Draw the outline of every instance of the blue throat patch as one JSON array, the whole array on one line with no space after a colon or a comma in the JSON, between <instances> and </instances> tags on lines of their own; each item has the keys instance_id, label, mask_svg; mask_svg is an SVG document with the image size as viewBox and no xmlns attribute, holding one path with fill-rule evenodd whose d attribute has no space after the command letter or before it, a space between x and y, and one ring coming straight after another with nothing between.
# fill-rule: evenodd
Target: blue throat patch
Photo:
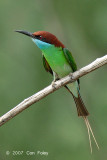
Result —
<instances>
[{"instance_id":1,"label":"blue throat patch","mask_svg":"<svg viewBox=\"0 0 107 160\"><path fill-rule=\"evenodd\" d=\"M32 37L32 41L42 50L43 50L47 49L52 46L52 44L47 43L37 39L33 39Z\"/></svg>"}]
</instances>

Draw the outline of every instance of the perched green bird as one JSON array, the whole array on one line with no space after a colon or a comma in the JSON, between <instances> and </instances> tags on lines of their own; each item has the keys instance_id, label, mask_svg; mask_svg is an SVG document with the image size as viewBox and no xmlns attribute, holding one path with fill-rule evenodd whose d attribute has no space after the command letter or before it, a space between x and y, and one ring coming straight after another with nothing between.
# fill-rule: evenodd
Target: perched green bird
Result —
<instances>
[{"instance_id":1,"label":"perched green bird","mask_svg":"<svg viewBox=\"0 0 107 160\"><path fill-rule=\"evenodd\" d=\"M25 31L19 30L15 31L26 35L32 38L33 42L39 47L42 52L43 64L46 71L51 73L53 76L55 81L62 78L66 76L72 72L74 72L77 70L77 66L75 61L73 57L71 52L64 46L64 44L59 41L56 37L56 36L48 32L44 31L40 31L32 33ZM88 130L89 139L91 151L92 152L91 140L90 133L90 131L96 144L99 150L99 147L96 140L87 117L89 114L84 104L80 95L80 85L79 78L78 80L72 83L67 84L65 87L72 95L76 104L76 105L78 116L82 116L84 120Z\"/></svg>"}]
</instances>

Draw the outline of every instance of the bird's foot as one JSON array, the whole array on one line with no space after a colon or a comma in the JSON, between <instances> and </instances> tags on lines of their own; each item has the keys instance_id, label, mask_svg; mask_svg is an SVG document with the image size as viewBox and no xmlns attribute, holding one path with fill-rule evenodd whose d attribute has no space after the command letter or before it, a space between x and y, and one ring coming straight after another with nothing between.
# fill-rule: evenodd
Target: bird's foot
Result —
<instances>
[{"instance_id":1,"label":"bird's foot","mask_svg":"<svg viewBox=\"0 0 107 160\"><path fill-rule=\"evenodd\" d=\"M56 88L56 85L55 83L58 79L59 81L59 78L57 74L53 71L53 80L51 84L53 88Z\"/></svg>"},{"instance_id":2,"label":"bird's foot","mask_svg":"<svg viewBox=\"0 0 107 160\"><path fill-rule=\"evenodd\" d=\"M57 79L53 80L51 84L53 88L57 88L54 86L56 86L55 82L58 80L55 80Z\"/></svg>"}]
</instances>

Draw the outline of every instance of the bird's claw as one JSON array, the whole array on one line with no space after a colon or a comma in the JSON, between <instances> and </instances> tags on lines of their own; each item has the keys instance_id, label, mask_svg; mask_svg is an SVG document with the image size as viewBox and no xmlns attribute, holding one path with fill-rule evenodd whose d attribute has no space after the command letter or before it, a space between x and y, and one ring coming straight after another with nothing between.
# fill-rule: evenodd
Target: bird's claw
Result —
<instances>
[{"instance_id":1,"label":"bird's claw","mask_svg":"<svg viewBox=\"0 0 107 160\"><path fill-rule=\"evenodd\" d=\"M57 88L54 86L56 86L55 82L57 81L55 80L53 80L51 84L53 88Z\"/></svg>"}]
</instances>

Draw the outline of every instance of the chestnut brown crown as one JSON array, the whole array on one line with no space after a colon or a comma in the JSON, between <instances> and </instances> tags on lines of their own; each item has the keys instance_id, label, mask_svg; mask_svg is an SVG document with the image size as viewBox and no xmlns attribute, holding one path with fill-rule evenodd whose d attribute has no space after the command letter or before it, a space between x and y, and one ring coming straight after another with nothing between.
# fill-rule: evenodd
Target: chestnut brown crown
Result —
<instances>
[{"instance_id":1,"label":"chestnut brown crown","mask_svg":"<svg viewBox=\"0 0 107 160\"><path fill-rule=\"evenodd\" d=\"M57 37L49 32L45 31L39 31L35 32L32 34L34 38L38 39L47 43L49 43L55 45L56 47L60 47L65 48L64 44L57 39Z\"/></svg>"}]
</instances>

